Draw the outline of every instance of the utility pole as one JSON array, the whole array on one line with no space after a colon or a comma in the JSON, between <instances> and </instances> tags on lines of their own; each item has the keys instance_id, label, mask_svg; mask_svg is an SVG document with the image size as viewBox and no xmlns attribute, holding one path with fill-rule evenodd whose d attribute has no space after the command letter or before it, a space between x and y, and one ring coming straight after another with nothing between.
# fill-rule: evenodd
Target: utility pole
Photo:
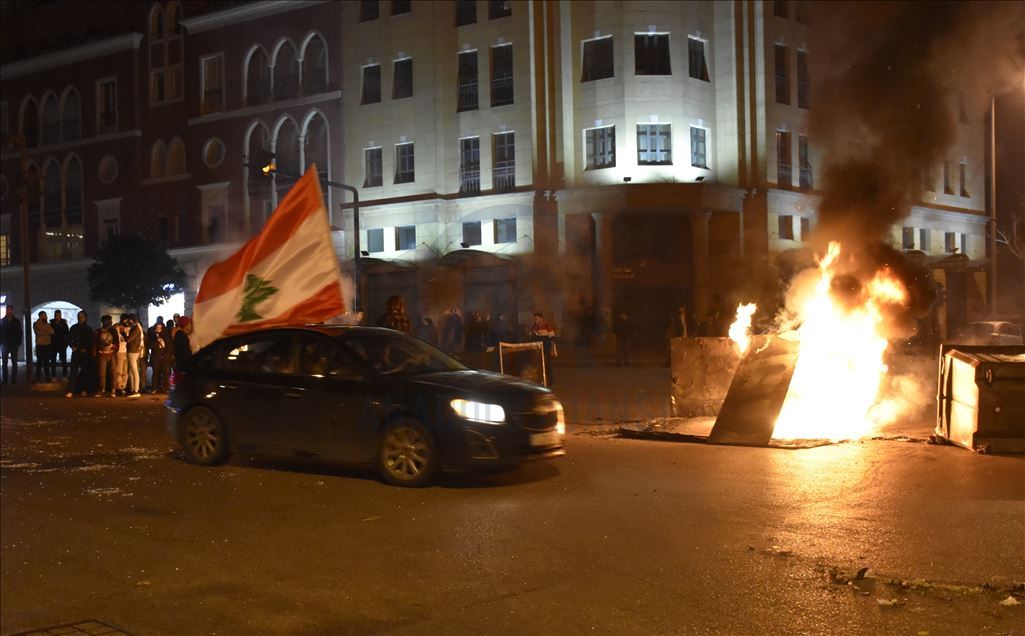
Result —
<instances>
[{"instance_id":1,"label":"utility pole","mask_svg":"<svg viewBox=\"0 0 1025 636\"><path fill-rule=\"evenodd\" d=\"M20 257L23 273L23 299L24 307L23 320L27 383L31 384L33 380L32 341L31 299L30 286L30 259L28 233L28 207L30 199L38 195L38 175L30 180L28 168L26 141L23 132L9 137L9 144L19 151L22 182L19 189L19 243Z\"/></svg>"},{"instance_id":2,"label":"utility pole","mask_svg":"<svg viewBox=\"0 0 1025 636\"><path fill-rule=\"evenodd\" d=\"M996 158L996 98L994 94L991 98L990 121L990 219L989 223L990 261L989 281L990 285L990 318L996 318L997 314L998 291L997 280L998 254L997 256L998 244L997 238L998 232L997 195Z\"/></svg>"}]
</instances>

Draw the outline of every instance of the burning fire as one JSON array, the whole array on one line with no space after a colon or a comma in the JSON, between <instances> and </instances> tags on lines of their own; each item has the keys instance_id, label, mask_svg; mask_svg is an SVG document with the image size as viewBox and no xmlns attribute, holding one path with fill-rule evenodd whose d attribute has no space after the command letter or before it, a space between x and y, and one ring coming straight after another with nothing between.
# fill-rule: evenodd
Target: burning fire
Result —
<instances>
[{"instance_id":1,"label":"burning fire","mask_svg":"<svg viewBox=\"0 0 1025 636\"><path fill-rule=\"evenodd\" d=\"M884 356L888 346L884 325L888 306L907 303L908 294L903 284L887 269L880 269L868 283L841 295L833 288L837 273L834 267L841 251L839 242L831 242L825 256L820 260L814 286L799 302L796 311L800 324L797 333L800 342L794 374L773 434L773 438L853 439L869 435L879 427L894 420L900 413L899 404L883 398L882 391L887 372ZM748 330L742 326L741 305L730 335L744 351L749 340ZM734 327L743 335L742 339L734 336Z\"/></svg>"},{"instance_id":2,"label":"burning fire","mask_svg":"<svg viewBox=\"0 0 1025 636\"><path fill-rule=\"evenodd\" d=\"M735 321L730 325L728 334L737 346L742 356L749 347L751 339L751 325L752 317L757 308L756 303L738 304Z\"/></svg>"}]
</instances>

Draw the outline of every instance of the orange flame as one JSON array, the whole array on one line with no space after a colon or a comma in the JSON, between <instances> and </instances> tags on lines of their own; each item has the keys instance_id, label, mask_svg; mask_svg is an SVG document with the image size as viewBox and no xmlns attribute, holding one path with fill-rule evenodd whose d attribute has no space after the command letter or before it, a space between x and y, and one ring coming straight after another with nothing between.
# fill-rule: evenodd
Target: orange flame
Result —
<instances>
[{"instance_id":1,"label":"orange flame","mask_svg":"<svg viewBox=\"0 0 1025 636\"><path fill-rule=\"evenodd\" d=\"M728 333L731 338L738 348L741 355L743 355L749 347L751 339L751 327L752 317L758 306L754 303L747 304L739 304L736 313L735 321L730 325Z\"/></svg>"}]
</instances>

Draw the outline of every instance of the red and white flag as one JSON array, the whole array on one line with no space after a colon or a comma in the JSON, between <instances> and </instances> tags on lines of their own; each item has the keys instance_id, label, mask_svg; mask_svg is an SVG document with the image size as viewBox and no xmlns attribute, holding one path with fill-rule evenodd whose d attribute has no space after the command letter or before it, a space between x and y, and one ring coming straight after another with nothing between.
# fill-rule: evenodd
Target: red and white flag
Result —
<instances>
[{"instance_id":1,"label":"red and white flag","mask_svg":"<svg viewBox=\"0 0 1025 636\"><path fill-rule=\"evenodd\" d=\"M280 203L261 231L229 258L210 267L203 277L194 307L191 346L196 350L223 336L273 326L297 325L324 321L345 312L341 274L330 236L330 229L315 165L310 167Z\"/></svg>"}]
</instances>

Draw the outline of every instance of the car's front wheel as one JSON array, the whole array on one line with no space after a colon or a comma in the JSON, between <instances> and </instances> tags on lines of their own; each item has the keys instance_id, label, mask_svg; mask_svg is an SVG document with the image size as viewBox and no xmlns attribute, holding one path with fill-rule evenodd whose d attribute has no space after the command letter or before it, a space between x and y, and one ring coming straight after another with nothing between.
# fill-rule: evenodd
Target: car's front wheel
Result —
<instances>
[{"instance_id":1,"label":"car's front wheel","mask_svg":"<svg viewBox=\"0 0 1025 636\"><path fill-rule=\"evenodd\" d=\"M220 465L227 460L230 452L226 430L223 424L214 412L207 408L198 406L186 412L182 421L182 440L186 458L190 463L207 466Z\"/></svg>"},{"instance_id":2,"label":"car's front wheel","mask_svg":"<svg viewBox=\"0 0 1025 636\"><path fill-rule=\"evenodd\" d=\"M440 461L439 452L433 436L419 421L407 419L390 422L382 433L378 455L378 469L383 479L390 484L409 487L416 487L428 484L436 474Z\"/></svg>"}]
</instances>

